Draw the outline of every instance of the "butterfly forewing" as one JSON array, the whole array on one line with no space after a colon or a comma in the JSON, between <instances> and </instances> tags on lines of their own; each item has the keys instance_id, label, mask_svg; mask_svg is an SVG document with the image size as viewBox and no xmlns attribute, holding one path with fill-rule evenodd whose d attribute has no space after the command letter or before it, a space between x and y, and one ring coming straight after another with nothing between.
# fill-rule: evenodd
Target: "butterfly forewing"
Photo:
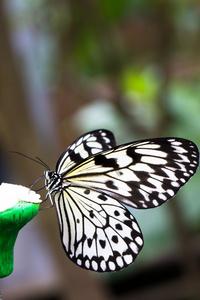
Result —
<instances>
[{"instance_id":1,"label":"butterfly forewing","mask_svg":"<svg viewBox=\"0 0 200 300\"><path fill-rule=\"evenodd\" d=\"M64 248L69 258L81 267L100 272L105 272L116 271L127 266L133 262L141 249L143 245L142 233L135 219L126 208L113 198L97 191L80 187L70 187L64 190L60 193L56 193L55 198L55 203L59 219L61 236Z\"/></svg>"},{"instance_id":2,"label":"butterfly forewing","mask_svg":"<svg viewBox=\"0 0 200 300\"><path fill-rule=\"evenodd\" d=\"M161 138L145 141L141 141L120 146L96 155L83 162L68 173L68 178L73 184L86 186L104 192L125 204L129 205L136 208L148 208L158 206L176 194L179 189L183 186L196 171L198 164L198 150L195 144L185 139L173 138Z\"/></svg>"}]
</instances>

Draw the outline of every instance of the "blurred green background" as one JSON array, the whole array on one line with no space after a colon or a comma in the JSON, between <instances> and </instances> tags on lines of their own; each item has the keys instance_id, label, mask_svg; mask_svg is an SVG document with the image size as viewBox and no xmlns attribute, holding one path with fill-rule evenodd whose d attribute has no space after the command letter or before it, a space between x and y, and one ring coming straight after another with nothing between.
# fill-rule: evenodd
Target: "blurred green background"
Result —
<instances>
[{"instance_id":1,"label":"blurred green background","mask_svg":"<svg viewBox=\"0 0 200 300\"><path fill-rule=\"evenodd\" d=\"M189 139L200 146L200 1L179 0L173 1L149 0L117 0L113 1L99 0L37 0L33 1L17 0L5 0L0 3L0 84L1 180L28 185L43 174L41 167L20 157L8 153L7 150L16 150L33 157L38 156L54 169L56 161L62 151L81 134L94 129L103 128L111 130L115 134L118 144L142 139L165 136L175 136ZM19 238L15 259L16 267L13 274L0 282L0 288L7 299L154 299L172 299L177 300L200 299L200 218L199 183L200 175L199 170L175 198L157 209L140 211L131 209L141 227L144 237L144 247L133 265L118 273L98 275L81 269L71 263L65 255L60 242L56 213L53 209L40 212L33 223Z\"/></svg>"}]
</instances>

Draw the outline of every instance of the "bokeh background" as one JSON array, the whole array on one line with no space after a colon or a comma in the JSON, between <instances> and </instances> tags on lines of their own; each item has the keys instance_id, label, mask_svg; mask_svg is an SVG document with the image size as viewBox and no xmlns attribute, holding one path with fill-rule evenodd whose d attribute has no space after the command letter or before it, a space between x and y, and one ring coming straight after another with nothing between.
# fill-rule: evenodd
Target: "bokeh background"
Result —
<instances>
[{"instance_id":1,"label":"bokeh background","mask_svg":"<svg viewBox=\"0 0 200 300\"><path fill-rule=\"evenodd\" d=\"M29 185L43 174L44 168L38 164L8 151L14 150L33 157L38 156L53 169L60 154L69 144L81 134L93 129L104 128L113 131L119 144L145 138L165 136L175 136L188 138L200 146L200 2L193 0L117 0L113 1L101 0L37 0L33 1L19 0L1 0L0 5L0 152L1 181ZM131 210L140 225L143 232L145 244L143 249L133 265L122 271L110 274L99 274L81 269L68 260L62 248L60 240L56 212L53 208L42 211L20 232L15 249L15 271L8 277L0 280L0 289L4 299L67 299L72 300L85 299L154 300L158 299L183 300L200 299L200 212L199 185L200 175L199 171L195 175L176 197L161 207L148 210ZM41 188L44 184L42 179L37 185ZM42 198L45 199L45 193L41 192Z\"/></svg>"}]
</instances>

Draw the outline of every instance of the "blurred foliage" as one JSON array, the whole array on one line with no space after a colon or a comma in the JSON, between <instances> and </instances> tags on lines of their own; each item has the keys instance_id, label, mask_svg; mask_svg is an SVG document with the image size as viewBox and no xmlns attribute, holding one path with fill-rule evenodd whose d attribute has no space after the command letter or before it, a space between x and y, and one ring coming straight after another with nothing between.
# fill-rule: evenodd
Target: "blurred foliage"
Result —
<instances>
[{"instance_id":1,"label":"blurred foliage","mask_svg":"<svg viewBox=\"0 0 200 300\"><path fill-rule=\"evenodd\" d=\"M133 69L136 67L132 66L125 69L123 74L121 80L123 91L124 94L128 93L132 93L132 97L130 97L130 101L141 102L155 102L159 91L161 78L157 75L159 75L157 71L151 68L146 69L144 68L141 70Z\"/></svg>"},{"instance_id":2,"label":"blurred foliage","mask_svg":"<svg viewBox=\"0 0 200 300\"><path fill-rule=\"evenodd\" d=\"M176 123L173 129L183 135L194 136L197 141L199 137L200 127L199 117L200 107L200 100L199 98L200 94L199 79L197 78L192 82L187 82L176 80L174 80L169 89L169 104L171 113Z\"/></svg>"},{"instance_id":3,"label":"blurred foliage","mask_svg":"<svg viewBox=\"0 0 200 300\"><path fill-rule=\"evenodd\" d=\"M27 30L35 35L35 44L32 49L33 53L44 53L38 57L39 63L38 72L43 69L42 74L51 92L53 88L52 98L60 127L68 136L71 129L81 133L88 130L101 127L110 129L117 135L117 143L156 136L181 136L192 140L199 145L200 120L199 116L200 108L200 60L199 56L200 48L200 5L199 1L180 0L172 1L150 0L117 0L113 1L99 0L94 1L88 0L58 0L29 1L21 0L9 1L12 8L10 15L13 32ZM141 225L145 237L145 241L150 247L144 249L138 260L138 264L143 262L148 255L156 257L157 252L174 246L176 235L167 204L158 210L138 212L133 212ZM186 186L180 196L184 210L184 216L195 227L194 231L200 231L199 213L200 213L198 188L199 174ZM48 47L43 48L43 40L48 41ZM46 50L40 52L40 48Z\"/></svg>"}]
</instances>

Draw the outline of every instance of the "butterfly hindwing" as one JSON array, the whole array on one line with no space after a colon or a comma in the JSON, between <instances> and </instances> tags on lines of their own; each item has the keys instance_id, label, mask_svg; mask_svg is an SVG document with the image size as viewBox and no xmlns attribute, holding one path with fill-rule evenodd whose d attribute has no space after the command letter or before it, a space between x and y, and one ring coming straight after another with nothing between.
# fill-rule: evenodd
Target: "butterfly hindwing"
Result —
<instances>
[{"instance_id":1,"label":"butterfly hindwing","mask_svg":"<svg viewBox=\"0 0 200 300\"><path fill-rule=\"evenodd\" d=\"M94 271L103 272L117 271L127 266L133 262L143 246L143 240L141 231L135 219L126 208L117 201L111 197L93 190L79 187L70 187L60 193L56 193L55 198L55 203L58 214L62 242L65 250L70 259L81 267Z\"/></svg>"},{"instance_id":2,"label":"butterfly hindwing","mask_svg":"<svg viewBox=\"0 0 200 300\"><path fill-rule=\"evenodd\" d=\"M135 208L148 208L158 206L174 196L177 192L189 179L196 171L198 164L198 150L195 144L188 140L177 138L159 138L157 139L145 140L116 147L98 154L86 160L69 172L67 177L69 181L76 185L80 185L102 191L106 193L121 202Z\"/></svg>"}]
</instances>

